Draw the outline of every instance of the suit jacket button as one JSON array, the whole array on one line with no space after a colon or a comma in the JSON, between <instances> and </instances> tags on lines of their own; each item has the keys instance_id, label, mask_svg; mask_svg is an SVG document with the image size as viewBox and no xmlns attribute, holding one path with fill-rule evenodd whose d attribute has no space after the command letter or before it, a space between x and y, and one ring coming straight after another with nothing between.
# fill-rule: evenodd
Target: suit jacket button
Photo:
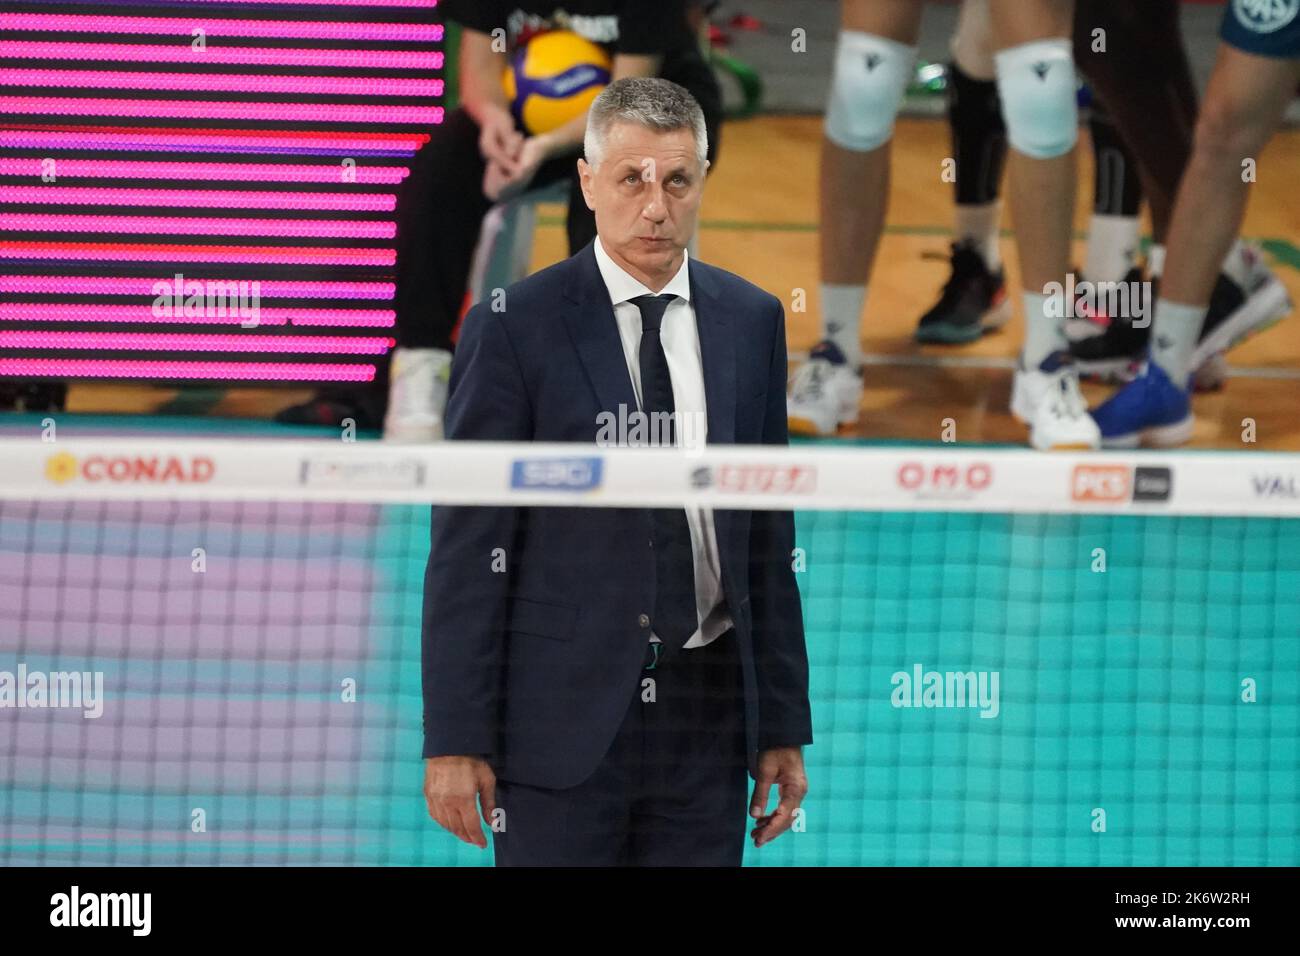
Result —
<instances>
[{"instance_id":1,"label":"suit jacket button","mask_svg":"<svg viewBox=\"0 0 1300 956\"><path fill-rule=\"evenodd\" d=\"M645 628L650 626L650 617L646 614L643 613L639 615L638 621L639 627Z\"/></svg>"}]
</instances>

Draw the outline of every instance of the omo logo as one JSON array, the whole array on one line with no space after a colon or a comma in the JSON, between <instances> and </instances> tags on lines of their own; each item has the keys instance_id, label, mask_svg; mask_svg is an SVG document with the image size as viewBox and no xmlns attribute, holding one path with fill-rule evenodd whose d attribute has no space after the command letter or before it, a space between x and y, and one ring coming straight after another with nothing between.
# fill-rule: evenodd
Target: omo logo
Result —
<instances>
[{"instance_id":1,"label":"omo logo","mask_svg":"<svg viewBox=\"0 0 1300 956\"><path fill-rule=\"evenodd\" d=\"M1249 29L1259 33L1272 33L1289 25L1300 12L1300 0L1233 0L1233 10L1239 23Z\"/></svg>"},{"instance_id":2,"label":"omo logo","mask_svg":"<svg viewBox=\"0 0 1300 956\"><path fill-rule=\"evenodd\" d=\"M991 483L993 475L991 465L979 461L963 465L942 462L926 463L912 461L902 464L897 473L897 484L905 490L913 492L919 497L966 497L986 489Z\"/></svg>"}]
</instances>

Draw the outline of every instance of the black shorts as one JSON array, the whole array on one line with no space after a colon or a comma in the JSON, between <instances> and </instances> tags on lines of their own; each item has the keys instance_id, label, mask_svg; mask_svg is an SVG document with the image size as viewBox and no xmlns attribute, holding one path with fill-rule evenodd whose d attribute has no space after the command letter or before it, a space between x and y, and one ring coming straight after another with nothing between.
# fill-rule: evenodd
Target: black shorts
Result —
<instances>
[{"instance_id":1,"label":"black shorts","mask_svg":"<svg viewBox=\"0 0 1300 956\"><path fill-rule=\"evenodd\" d=\"M1228 0L1220 32L1221 40L1244 52L1256 55L1288 59L1300 58L1300 0Z\"/></svg>"}]
</instances>

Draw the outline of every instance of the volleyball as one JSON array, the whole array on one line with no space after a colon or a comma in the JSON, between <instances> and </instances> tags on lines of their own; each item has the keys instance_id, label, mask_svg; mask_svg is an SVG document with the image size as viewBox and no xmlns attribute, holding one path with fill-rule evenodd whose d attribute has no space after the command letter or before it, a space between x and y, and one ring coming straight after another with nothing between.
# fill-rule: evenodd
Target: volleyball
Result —
<instances>
[{"instance_id":1,"label":"volleyball","mask_svg":"<svg viewBox=\"0 0 1300 956\"><path fill-rule=\"evenodd\" d=\"M594 99L610 80L611 58L602 47L572 32L556 30L538 34L514 52L502 81L515 119L524 130L533 135L549 132L585 113Z\"/></svg>"}]
</instances>

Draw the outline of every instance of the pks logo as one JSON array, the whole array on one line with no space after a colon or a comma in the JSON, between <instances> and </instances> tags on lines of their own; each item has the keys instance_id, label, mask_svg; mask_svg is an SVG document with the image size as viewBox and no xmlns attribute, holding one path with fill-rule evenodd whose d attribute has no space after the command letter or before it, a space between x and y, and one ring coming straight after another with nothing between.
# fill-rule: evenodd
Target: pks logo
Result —
<instances>
[{"instance_id":1,"label":"pks logo","mask_svg":"<svg viewBox=\"0 0 1300 956\"><path fill-rule=\"evenodd\" d=\"M601 484L603 462L601 457L587 457L519 459L512 463L511 488L516 489L548 489L562 491L582 491L594 489Z\"/></svg>"},{"instance_id":2,"label":"pks logo","mask_svg":"<svg viewBox=\"0 0 1300 956\"><path fill-rule=\"evenodd\" d=\"M1071 495L1073 500L1083 502L1118 502L1128 500L1131 487L1132 473L1128 466L1094 465L1078 465L1074 470L1071 483Z\"/></svg>"},{"instance_id":3,"label":"pks logo","mask_svg":"<svg viewBox=\"0 0 1300 956\"><path fill-rule=\"evenodd\" d=\"M938 463L905 462L898 470L897 483L903 489L914 493L917 498L968 498L987 489L993 481L993 470L990 464L977 461L966 465Z\"/></svg>"},{"instance_id":4,"label":"pks logo","mask_svg":"<svg viewBox=\"0 0 1300 956\"><path fill-rule=\"evenodd\" d=\"M1238 22L1245 27L1255 32L1264 34L1273 33L1289 25L1300 11L1300 0L1233 0L1233 11Z\"/></svg>"},{"instance_id":5,"label":"pks logo","mask_svg":"<svg viewBox=\"0 0 1300 956\"><path fill-rule=\"evenodd\" d=\"M45 473L47 480L61 484L79 477L88 482L107 481L117 483L205 483L211 480L215 471L215 464L211 458L202 455L186 458L174 456L90 456L81 461L69 453L61 452L47 459Z\"/></svg>"}]
</instances>

